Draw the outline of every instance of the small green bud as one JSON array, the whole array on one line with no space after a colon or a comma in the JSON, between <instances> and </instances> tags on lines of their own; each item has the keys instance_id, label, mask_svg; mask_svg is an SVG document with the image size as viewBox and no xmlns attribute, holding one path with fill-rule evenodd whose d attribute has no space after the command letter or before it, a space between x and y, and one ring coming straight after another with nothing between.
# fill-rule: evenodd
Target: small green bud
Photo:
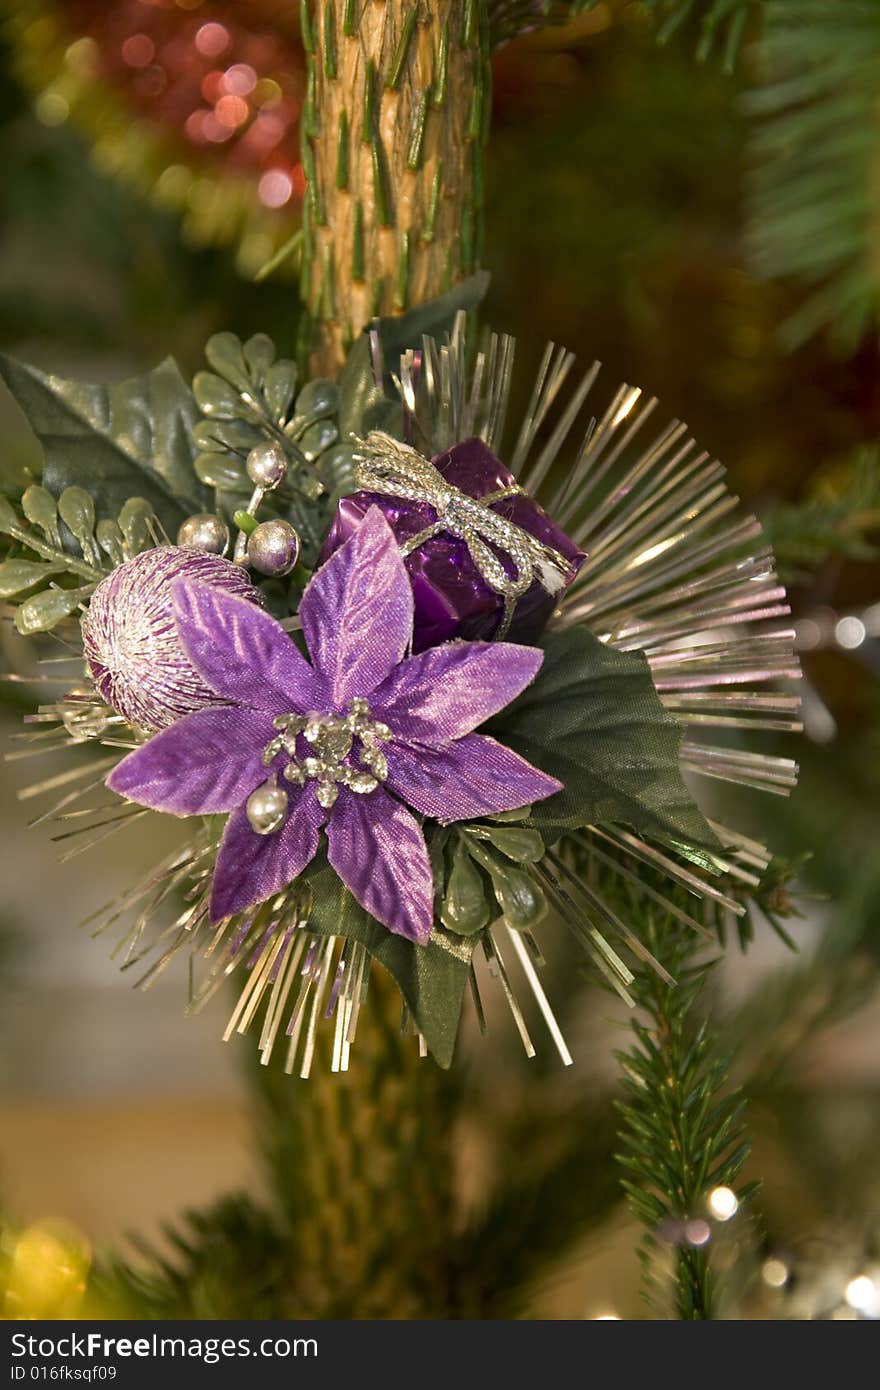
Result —
<instances>
[{"instance_id":1,"label":"small green bud","mask_svg":"<svg viewBox=\"0 0 880 1390\"><path fill-rule=\"evenodd\" d=\"M85 559L99 559L93 541L95 522L95 506L91 495L83 488L72 486L63 490L58 499L58 513L78 543Z\"/></svg>"},{"instance_id":2,"label":"small green bud","mask_svg":"<svg viewBox=\"0 0 880 1390\"><path fill-rule=\"evenodd\" d=\"M68 590L58 589L48 589L25 600L15 612L15 625L22 635L28 636L38 632L51 630L62 620L75 612L86 595L91 592L90 588Z\"/></svg>"},{"instance_id":3,"label":"small green bud","mask_svg":"<svg viewBox=\"0 0 880 1390\"><path fill-rule=\"evenodd\" d=\"M205 346L205 357L209 364L219 376L232 384L238 392L251 390L251 378L243 353L241 340L232 332L221 332L211 336Z\"/></svg>"},{"instance_id":4,"label":"small green bud","mask_svg":"<svg viewBox=\"0 0 880 1390\"><path fill-rule=\"evenodd\" d=\"M248 369L255 381L262 384L266 373L272 365L275 359L275 346L273 341L268 335L261 333L256 333L243 344L243 356Z\"/></svg>"},{"instance_id":5,"label":"small green bud","mask_svg":"<svg viewBox=\"0 0 880 1390\"><path fill-rule=\"evenodd\" d=\"M203 414L211 418L226 419L230 420L240 417L246 408L240 394L222 378L209 372L199 372L193 380L193 390L196 401Z\"/></svg>"},{"instance_id":6,"label":"small green bud","mask_svg":"<svg viewBox=\"0 0 880 1390\"><path fill-rule=\"evenodd\" d=\"M10 534L15 530L20 528L20 522L12 505L6 498L0 495L0 532Z\"/></svg>"},{"instance_id":7,"label":"small green bud","mask_svg":"<svg viewBox=\"0 0 880 1390\"><path fill-rule=\"evenodd\" d=\"M309 427L299 441L299 446L306 459L310 462L314 462L322 452L337 442L339 435L338 427L333 419L324 419Z\"/></svg>"},{"instance_id":8,"label":"small green bud","mask_svg":"<svg viewBox=\"0 0 880 1390\"><path fill-rule=\"evenodd\" d=\"M124 538L120 527L115 521L104 519L98 522L96 529L96 538L101 549L110 559L113 565L119 565L125 560L124 545Z\"/></svg>"},{"instance_id":9,"label":"small green bud","mask_svg":"<svg viewBox=\"0 0 880 1390\"><path fill-rule=\"evenodd\" d=\"M48 579L64 570L64 566L48 563L36 562L20 559L8 559L0 564L0 598L5 599L12 597L37 584Z\"/></svg>"},{"instance_id":10,"label":"small green bud","mask_svg":"<svg viewBox=\"0 0 880 1390\"><path fill-rule=\"evenodd\" d=\"M482 929L489 920L489 905L487 901L485 880L469 854L464 840L459 837L453 852L452 866L440 912L441 920L448 929L461 935L470 935Z\"/></svg>"},{"instance_id":11,"label":"small green bud","mask_svg":"<svg viewBox=\"0 0 880 1390\"><path fill-rule=\"evenodd\" d=\"M148 524L153 516L153 509L144 498L135 497L129 499L123 506L119 514L119 525L129 550L132 555L150 547L153 543Z\"/></svg>"},{"instance_id":12,"label":"small green bud","mask_svg":"<svg viewBox=\"0 0 880 1390\"><path fill-rule=\"evenodd\" d=\"M335 414L338 410L339 392L335 382L320 378L311 381L304 386L297 397L296 408L296 418L304 423L306 419L315 420Z\"/></svg>"},{"instance_id":13,"label":"small green bud","mask_svg":"<svg viewBox=\"0 0 880 1390\"><path fill-rule=\"evenodd\" d=\"M34 484L25 491L22 498L22 510L26 518L40 529L48 541L54 546L60 548L62 542L58 525L58 510L55 499L46 488L38 484Z\"/></svg>"}]
</instances>

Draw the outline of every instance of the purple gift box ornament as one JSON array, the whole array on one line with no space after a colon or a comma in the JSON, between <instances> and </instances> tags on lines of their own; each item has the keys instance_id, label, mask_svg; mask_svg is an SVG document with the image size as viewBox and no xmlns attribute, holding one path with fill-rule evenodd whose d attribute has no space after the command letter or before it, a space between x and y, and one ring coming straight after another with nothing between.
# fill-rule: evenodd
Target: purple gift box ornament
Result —
<instances>
[{"instance_id":1,"label":"purple gift box ornament","mask_svg":"<svg viewBox=\"0 0 880 1390\"><path fill-rule=\"evenodd\" d=\"M382 432L375 431L359 446L356 476L360 491L341 500L320 558L324 561L357 531L371 506L378 506L390 525L404 557L415 600L413 651L418 652L452 639L483 640L498 638L534 644L548 621L563 590L572 582L586 556L519 486L510 470L477 437L465 441L431 460Z\"/></svg>"}]
</instances>

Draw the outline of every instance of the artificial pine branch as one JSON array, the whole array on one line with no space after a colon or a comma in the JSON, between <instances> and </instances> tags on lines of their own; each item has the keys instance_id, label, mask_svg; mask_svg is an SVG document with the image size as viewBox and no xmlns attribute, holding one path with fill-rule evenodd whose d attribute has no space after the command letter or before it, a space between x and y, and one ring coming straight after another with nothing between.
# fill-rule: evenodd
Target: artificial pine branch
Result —
<instances>
[{"instance_id":1,"label":"artificial pine branch","mask_svg":"<svg viewBox=\"0 0 880 1390\"><path fill-rule=\"evenodd\" d=\"M757 272L769 276L796 276L815 291L785 326L786 341L792 346L828 325L841 348L852 349L868 326L876 322L880 283L877 192L880 163L880 124L877 113L880 90L880 7L872 0L770 0L766 7L767 32L759 51L761 83L748 97L748 107L756 119L752 145L754 168L751 195L751 252Z\"/></svg>"},{"instance_id":2,"label":"artificial pine branch","mask_svg":"<svg viewBox=\"0 0 880 1390\"><path fill-rule=\"evenodd\" d=\"M134 1259L115 1256L96 1266L89 1289L87 1310L90 1315L145 1319L281 1319L294 1316L298 1270L295 1244L283 1223L243 1193L225 1196L205 1211L188 1211L177 1223L163 1227L165 1251L144 1240L134 1241L139 1255Z\"/></svg>"},{"instance_id":3,"label":"artificial pine branch","mask_svg":"<svg viewBox=\"0 0 880 1390\"><path fill-rule=\"evenodd\" d=\"M687 33L696 32L696 57L701 63L720 52L724 69L727 73L733 70L751 18L762 13L767 0L644 0L645 8L657 15L657 40L663 45L681 31ZM594 9L600 0L570 0L566 7L572 16ZM552 17L555 9L548 7L548 17Z\"/></svg>"},{"instance_id":4,"label":"artificial pine branch","mask_svg":"<svg viewBox=\"0 0 880 1390\"><path fill-rule=\"evenodd\" d=\"M689 1222L706 1219L706 1194L718 1185L732 1188L749 1152L742 1125L744 1102L740 1092L729 1088L726 1077L727 1059L720 1054L711 1026L698 1018L697 1003L712 966L700 957L700 938L673 918L648 908L638 926L644 942L675 982L671 985L649 966L640 970L632 987L637 1009L630 1024L634 1039L629 1049L617 1053L623 1074L623 1097L618 1103L620 1118L620 1150L617 1158L625 1173L622 1183L634 1213L647 1229L640 1251L649 1301L662 1308L664 1300L659 1258L664 1242L673 1250L673 1293L676 1316L689 1321L713 1318L718 1294L708 1246L689 1241ZM756 1186L750 1183L736 1191L741 1204L753 1194Z\"/></svg>"},{"instance_id":5,"label":"artificial pine branch","mask_svg":"<svg viewBox=\"0 0 880 1390\"><path fill-rule=\"evenodd\" d=\"M788 582L803 577L804 572L814 571L831 556L854 560L872 560L877 554L877 537L880 532L880 456L875 448L859 450L851 460L819 474L813 481L808 495L802 501L781 504L766 512L762 519L769 541L773 547L780 576Z\"/></svg>"}]
</instances>

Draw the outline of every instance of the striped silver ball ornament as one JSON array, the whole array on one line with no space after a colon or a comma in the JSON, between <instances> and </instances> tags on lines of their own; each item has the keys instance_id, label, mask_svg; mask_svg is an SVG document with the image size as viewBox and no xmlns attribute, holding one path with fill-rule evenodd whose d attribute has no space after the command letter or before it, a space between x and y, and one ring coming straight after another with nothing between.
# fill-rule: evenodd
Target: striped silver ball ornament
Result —
<instances>
[{"instance_id":1,"label":"striped silver ball ornament","mask_svg":"<svg viewBox=\"0 0 880 1390\"><path fill-rule=\"evenodd\" d=\"M131 725L152 734L198 709L224 702L210 690L190 662L178 638L173 609L173 586L178 579L194 580L259 604L259 594L242 568L229 561L197 549L166 545L139 554L113 570L97 587L82 621L83 649L92 678L102 698Z\"/></svg>"}]
</instances>

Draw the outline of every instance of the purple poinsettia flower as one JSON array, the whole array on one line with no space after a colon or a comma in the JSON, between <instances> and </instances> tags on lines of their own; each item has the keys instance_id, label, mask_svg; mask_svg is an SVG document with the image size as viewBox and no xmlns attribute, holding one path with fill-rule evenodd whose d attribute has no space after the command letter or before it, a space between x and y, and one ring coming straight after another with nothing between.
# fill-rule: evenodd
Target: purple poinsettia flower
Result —
<instances>
[{"instance_id":1,"label":"purple poinsettia flower","mask_svg":"<svg viewBox=\"0 0 880 1390\"><path fill-rule=\"evenodd\" d=\"M491 738L475 733L475 728L510 702L534 679L544 657L538 649L506 643L455 642L408 657L413 631L413 594L393 531L374 507L354 536L319 569L304 593L299 612L312 665L277 621L251 603L204 584L180 579L174 593L178 634L188 657L209 688L229 704L190 713L122 760L107 780L110 787L131 801L180 816L231 812L216 862L211 908L215 922L263 901L292 882L314 858L325 827L329 862L363 908L392 931L424 944L433 923L433 879L424 835L410 809L446 823L521 807L559 791L561 784Z\"/></svg>"}]
</instances>

